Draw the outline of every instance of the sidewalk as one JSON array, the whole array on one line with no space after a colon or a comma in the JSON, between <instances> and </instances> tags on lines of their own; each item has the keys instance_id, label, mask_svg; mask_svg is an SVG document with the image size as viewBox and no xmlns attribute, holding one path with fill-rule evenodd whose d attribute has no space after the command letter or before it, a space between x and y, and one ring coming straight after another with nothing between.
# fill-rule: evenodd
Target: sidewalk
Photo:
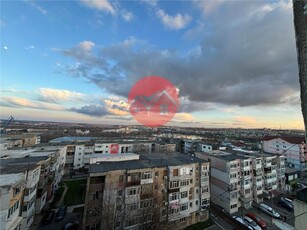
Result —
<instances>
[{"instance_id":1,"label":"sidewalk","mask_svg":"<svg viewBox=\"0 0 307 230\"><path fill-rule=\"evenodd\" d=\"M67 211L67 213L72 213L75 208L85 207L84 206L84 204L78 204L80 205L68 206Z\"/></svg>"}]
</instances>

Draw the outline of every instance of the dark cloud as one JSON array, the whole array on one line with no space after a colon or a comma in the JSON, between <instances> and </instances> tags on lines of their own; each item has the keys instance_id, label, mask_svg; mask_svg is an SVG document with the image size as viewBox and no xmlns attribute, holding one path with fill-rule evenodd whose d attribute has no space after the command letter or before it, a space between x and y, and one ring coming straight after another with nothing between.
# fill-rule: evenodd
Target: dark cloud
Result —
<instances>
[{"instance_id":1,"label":"dark cloud","mask_svg":"<svg viewBox=\"0 0 307 230\"><path fill-rule=\"evenodd\" d=\"M79 108L72 108L68 110L71 111L87 115L96 117L100 117L108 114L104 106L96 105L86 105Z\"/></svg>"},{"instance_id":2,"label":"dark cloud","mask_svg":"<svg viewBox=\"0 0 307 230\"><path fill-rule=\"evenodd\" d=\"M167 78L180 89L180 94L195 104L182 106L182 111L194 111L201 107L207 108L205 103L220 103L230 105L246 106L257 105L271 105L285 102L299 90L296 53L292 11L291 3L279 2L230 1L223 4L212 14L202 16L202 20L209 25L207 27L200 23L201 28L193 28L193 32L189 36L202 34L202 41L190 52L184 55L177 50L159 50L145 43L131 38L121 43L100 48L96 54L90 49L84 51L80 46L62 51L64 55L74 58L78 64L73 64L65 67L62 71L71 76L84 78L111 93L127 97L129 90L136 81L145 76L156 75L162 76Z\"/></svg>"}]
</instances>

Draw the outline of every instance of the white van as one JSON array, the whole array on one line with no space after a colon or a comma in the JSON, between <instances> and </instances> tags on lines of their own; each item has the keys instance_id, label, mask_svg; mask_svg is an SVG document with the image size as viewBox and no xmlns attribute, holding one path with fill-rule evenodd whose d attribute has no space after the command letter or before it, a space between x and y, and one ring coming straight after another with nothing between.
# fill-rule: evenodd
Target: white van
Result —
<instances>
[{"instance_id":1,"label":"white van","mask_svg":"<svg viewBox=\"0 0 307 230\"><path fill-rule=\"evenodd\" d=\"M261 203L260 206L261 211L262 211L275 218L281 219L279 218L281 217L279 213L278 213L270 207L267 205L263 203Z\"/></svg>"}]
</instances>

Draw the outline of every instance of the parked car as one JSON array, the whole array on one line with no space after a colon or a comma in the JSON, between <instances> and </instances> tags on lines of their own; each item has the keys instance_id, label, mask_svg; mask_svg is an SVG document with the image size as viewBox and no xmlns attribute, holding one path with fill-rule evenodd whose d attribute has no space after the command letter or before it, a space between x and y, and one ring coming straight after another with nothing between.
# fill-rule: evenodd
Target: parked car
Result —
<instances>
[{"instance_id":1,"label":"parked car","mask_svg":"<svg viewBox=\"0 0 307 230\"><path fill-rule=\"evenodd\" d=\"M249 225L248 226L252 227L252 229L257 230L261 230L261 227L257 225L257 223L247 216L244 216L244 218L245 222Z\"/></svg>"},{"instance_id":2,"label":"parked car","mask_svg":"<svg viewBox=\"0 0 307 230\"><path fill-rule=\"evenodd\" d=\"M46 225L51 223L55 215L55 212L53 211L48 211L45 215L42 221L42 223Z\"/></svg>"},{"instance_id":3,"label":"parked car","mask_svg":"<svg viewBox=\"0 0 307 230\"><path fill-rule=\"evenodd\" d=\"M292 202L291 202L286 198L281 197L279 201L278 200L278 205L279 205L284 208L288 210L289 211L294 211L294 207Z\"/></svg>"},{"instance_id":4,"label":"parked car","mask_svg":"<svg viewBox=\"0 0 307 230\"><path fill-rule=\"evenodd\" d=\"M56 213L55 220L58 221L62 220L65 216L67 208L67 206L62 206L64 207L59 208L58 212Z\"/></svg>"},{"instance_id":5,"label":"parked car","mask_svg":"<svg viewBox=\"0 0 307 230\"><path fill-rule=\"evenodd\" d=\"M261 203L260 206L260 210L275 218L280 219L281 217L281 215L269 206L263 203Z\"/></svg>"},{"instance_id":6,"label":"parked car","mask_svg":"<svg viewBox=\"0 0 307 230\"><path fill-rule=\"evenodd\" d=\"M74 221L76 222L68 223L63 227L63 230L76 230L80 229L79 222L78 221Z\"/></svg>"},{"instance_id":7,"label":"parked car","mask_svg":"<svg viewBox=\"0 0 307 230\"><path fill-rule=\"evenodd\" d=\"M245 218L239 217L234 216L233 218L237 221L246 226L250 229L252 230L254 229L250 226L248 224L244 219Z\"/></svg>"},{"instance_id":8,"label":"parked car","mask_svg":"<svg viewBox=\"0 0 307 230\"><path fill-rule=\"evenodd\" d=\"M266 229L266 227L267 227L265 222L258 217L253 213L251 212L249 212L245 215L247 216L256 222L262 229Z\"/></svg>"},{"instance_id":9,"label":"parked car","mask_svg":"<svg viewBox=\"0 0 307 230\"><path fill-rule=\"evenodd\" d=\"M302 189L307 188L307 186L302 183L297 183L297 187L299 190Z\"/></svg>"}]
</instances>

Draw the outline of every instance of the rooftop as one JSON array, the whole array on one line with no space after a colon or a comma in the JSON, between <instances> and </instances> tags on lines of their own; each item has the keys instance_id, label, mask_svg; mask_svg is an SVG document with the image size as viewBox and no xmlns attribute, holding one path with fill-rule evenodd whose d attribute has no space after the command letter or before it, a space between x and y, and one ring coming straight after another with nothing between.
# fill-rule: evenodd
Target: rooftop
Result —
<instances>
[{"instance_id":1,"label":"rooftop","mask_svg":"<svg viewBox=\"0 0 307 230\"><path fill-rule=\"evenodd\" d=\"M136 160L116 162L102 162L99 164L95 164L89 165L89 173L95 173L111 171L115 170L132 169L138 169L149 168L160 167L173 166L182 165L201 162L200 163L206 162L198 158L189 156L181 153L171 153L167 154L161 153L154 153L152 154L144 155L140 155L140 159Z\"/></svg>"},{"instance_id":2,"label":"rooftop","mask_svg":"<svg viewBox=\"0 0 307 230\"><path fill-rule=\"evenodd\" d=\"M6 174L2 175L1 173L0 178L0 187L7 186L13 186L21 182L25 179L25 177L24 173L18 173L14 174Z\"/></svg>"},{"instance_id":3,"label":"rooftop","mask_svg":"<svg viewBox=\"0 0 307 230\"><path fill-rule=\"evenodd\" d=\"M263 137L264 142L265 141L268 141L274 139L278 139L278 138L293 144L302 144L300 143L304 142L305 137L303 136L267 136L269 135Z\"/></svg>"},{"instance_id":4,"label":"rooftop","mask_svg":"<svg viewBox=\"0 0 307 230\"><path fill-rule=\"evenodd\" d=\"M44 161L48 159L50 157L44 156L41 156L37 157L32 157L18 158L2 159L0 162L0 167L1 175L7 174L22 173L25 171L35 169L40 161Z\"/></svg>"}]
</instances>

